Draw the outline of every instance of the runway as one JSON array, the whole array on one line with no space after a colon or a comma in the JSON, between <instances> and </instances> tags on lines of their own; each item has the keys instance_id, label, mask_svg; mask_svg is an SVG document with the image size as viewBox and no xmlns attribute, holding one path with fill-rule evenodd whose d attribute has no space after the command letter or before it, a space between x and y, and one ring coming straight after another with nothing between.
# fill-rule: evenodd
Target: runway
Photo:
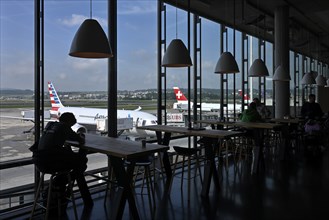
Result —
<instances>
[{"instance_id":1,"label":"runway","mask_svg":"<svg viewBox=\"0 0 329 220\"><path fill-rule=\"evenodd\" d=\"M26 157L31 156L31 152L27 149L34 143L34 137L32 133L23 133L31 128L35 125L32 122L19 120L20 119L3 118L3 116L17 117L21 117L20 113L23 109L0 109L0 117L1 115L0 122L0 162L11 160L20 159Z\"/></svg>"},{"instance_id":2,"label":"runway","mask_svg":"<svg viewBox=\"0 0 329 220\"><path fill-rule=\"evenodd\" d=\"M1 116L20 117L21 111L28 109L7 108L9 109L0 109L0 162L25 158L30 158L33 154L27 149L32 145L34 141L34 137L33 133L23 133L32 128L34 124L32 122L24 121L17 119L8 118L4 118ZM34 165L28 165L4 170L0 170L0 190L3 190L14 187L31 183L34 183ZM92 154L88 156L88 170L90 170L107 166L107 156L100 154ZM178 146L187 146L187 138L176 140L171 140L171 146L177 145Z\"/></svg>"}]
</instances>

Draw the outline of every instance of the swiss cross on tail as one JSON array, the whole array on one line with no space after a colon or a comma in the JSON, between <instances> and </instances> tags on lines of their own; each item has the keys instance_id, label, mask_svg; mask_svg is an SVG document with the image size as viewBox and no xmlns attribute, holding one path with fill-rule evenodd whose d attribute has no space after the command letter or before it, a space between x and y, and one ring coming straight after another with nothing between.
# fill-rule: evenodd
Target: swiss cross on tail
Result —
<instances>
[{"instance_id":1,"label":"swiss cross on tail","mask_svg":"<svg viewBox=\"0 0 329 220\"><path fill-rule=\"evenodd\" d=\"M184 94L182 93L178 87L173 87L176 98L177 101L180 102L184 101L188 101Z\"/></svg>"}]
</instances>

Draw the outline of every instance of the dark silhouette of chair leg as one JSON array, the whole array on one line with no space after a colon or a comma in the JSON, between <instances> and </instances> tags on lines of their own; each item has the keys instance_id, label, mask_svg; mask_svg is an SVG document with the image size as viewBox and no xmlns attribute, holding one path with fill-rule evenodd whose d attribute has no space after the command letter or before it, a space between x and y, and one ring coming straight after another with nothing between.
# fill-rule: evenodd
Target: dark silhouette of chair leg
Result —
<instances>
[{"instance_id":1,"label":"dark silhouette of chair leg","mask_svg":"<svg viewBox=\"0 0 329 220\"><path fill-rule=\"evenodd\" d=\"M185 159L187 156L188 164L188 201L190 201L190 179L194 178L196 176L196 172L199 171L199 174L201 182L202 184L202 179L200 165L198 154L198 153L200 149L196 148L186 148L177 146L173 146L173 147L177 154L174 165L173 171L173 175L169 189L169 193L171 190L171 189L176 170L176 169L178 162L178 157L181 156L183 157L182 168L181 184L181 188L183 188L184 171L185 163ZM195 176L193 177L192 178L190 173L191 171L191 160L194 159L195 159L197 168L195 171Z\"/></svg>"},{"instance_id":2,"label":"dark silhouette of chair leg","mask_svg":"<svg viewBox=\"0 0 329 220\"><path fill-rule=\"evenodd\" d=\"M70 175L71 169L70 171L52 172L41 172L41 178L40 178L36 193L31 213L30 219L32 219L34 215L35 211L37 205L46 210L45 219L47 220L49 216L51 198L53 194L53 181L56 176L61 175L66 175L68 179L68 188L70 196L70 200L72 201L74 211L75 219L78 219L74 195L73 191L73 187L74 183L71 178L71 173ZM42 186L44 182L44 178L46 174L50 175L49 184L48 188L47 203L46 208L43 204L42 206L42 201L39 200L40 195ZM58 208L58 215L60 219L61 211L61 205L62 205L60 197L57 198Z\"/></svg>"}]
</instances>

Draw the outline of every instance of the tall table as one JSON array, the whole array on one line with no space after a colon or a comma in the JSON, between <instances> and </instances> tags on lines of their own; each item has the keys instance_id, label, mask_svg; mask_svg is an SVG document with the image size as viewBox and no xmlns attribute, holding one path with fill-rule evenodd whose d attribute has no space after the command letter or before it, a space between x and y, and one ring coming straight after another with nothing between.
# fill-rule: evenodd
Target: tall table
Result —
<instances>
[{"instance_id":1,"label":"tall table","mask_svg":"<svg viewBox=\"0 0 329 220\"><path fill-rule=\"evenodd\" d=\"M204 171L204 178L201 195L204 196L208 196L212 177L213 177L214 182L216 189L219 189L219 181L218 174L215 162L215 155L213 147L214 140L220 139L224 139L236 136L243 134L243 132L221 130L189 129L185 127L178 127L163 125L153 125L151 126L145 126L138 127L136 128L141 129L155 131L157 135L158 143L165 145L169 145L170 139L172 133L177 133L182 134L188 136L196 136L203 137L204 140L206 159L207 160ZM164 132L164 136L162 138L162 132Z\"/></svg>"},{"instance_id":2,"label":"tall table","mask_svg":"<svg viewBox=\"0 0 329 220\"><path fill-rule=\"evenodd\" d=\"M286 119L282 118L274 118L269 120L272 122L279 123L289 124L288 125L294 124L298 124L304 121L304 119L296 118L290 118Z\"/></svg>"},{"instance_id":3,"label":"tall table","mask_svg":"<svg viewBox=\"0 0 329 220\"><path fill-rule=\"evenodd\" d=\"M210 124L214 129L214 125L220 125L236 127L251 129L254 131L253 134L256 144L256 145L253 150L253 158L251 170L251 174L256 174L259 170L260 163L263 159L262 151L264 146L263 131L268 129L272 129L280 127L283 125L279 124L262 122L229 122L214 120L200 120L195 123L199 123Z\"/></svg>"},{"instance_id":4,"label":"tall table","mask_svg":"<svg viewBox=\"0 0 329 220\"><path fill-rule=\"evenodd\" d=\"M172 175L170 164L167 151L170 147L156 144L148 144L144 147L141 146L143 145L139 142L132 141L109 137L86 134L85 145L80 145L76 142L71 141L67 141L67 143L80 148L85 149L89 151L106 154L109 158L112 167L117 179L118 183L122 188L118 194L118 198L117 209L115 209L114 218L112 219L122 219L122 217L126 202L128 199L129 206L132 216L136 219L140 219L136 205L131 182L135 163L133 162L134 160L152 155L157 152L163 152L163 160L165 171L166 171L167 181L166 185L169 186ZM124 166L124 159L132 161L130 164L129 169L126 170Z\"/></svg>"}]
</instances>

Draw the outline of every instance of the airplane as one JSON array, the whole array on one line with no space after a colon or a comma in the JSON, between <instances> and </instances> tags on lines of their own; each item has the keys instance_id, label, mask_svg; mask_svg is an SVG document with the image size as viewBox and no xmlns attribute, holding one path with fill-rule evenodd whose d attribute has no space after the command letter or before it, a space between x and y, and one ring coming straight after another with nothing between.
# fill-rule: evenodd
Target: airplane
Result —
<instances>
[{"instance_id":1,"label":"airplane","mask_svg":"<svg viewBox=\"0 0 329 220\"><path fill-rule=\"evenodd\" d=\"M173 104L173 109L176 109L180 111L186 111L188 107L188 100L179 88L180 87L173 87L174 92L176 97L177 102ZM201 105L201 111L208 112L218 112L220 109L220 104L218 103L210 103L202 102ZM234 108L234 104L227 104L228 111L232 111L233 113ZM241 104L235 104L235 107L237 111L241 111ZM246 94L244 97L244 100L248 100L250 99ZM240 89L239 91L239 95L242 95L242 91ZM193 107L193 102L191 102L191 110Z\"/></svg>"},{"instance_id":2,"label":"airplane","mask_svg":"<svg viewBox=\"0 0 329 220\"><path fill-rule=\"evenodd\" d=\"M74 114L78 122L71 128L75 131L87 132L89 130L95 130L96 126L97 120L107 119L107 109L96 108L76 107L66 107L62 104L52 83L48 81L48 88L50 97L51 105L50 113L51 117L56 119L60 117L60 115L66 112L70 112ZM155 132L138 129L135 128L139 126L156 125L157 123L157 117L149 113L141 111L140 105L137 109L133 110L117 110L117 119L128 118L132 118L133 125L132 129L125 130L124 133L128 135L138 135L136 136L141 137L156 136Z\"/></svg>"}]
</instances>

